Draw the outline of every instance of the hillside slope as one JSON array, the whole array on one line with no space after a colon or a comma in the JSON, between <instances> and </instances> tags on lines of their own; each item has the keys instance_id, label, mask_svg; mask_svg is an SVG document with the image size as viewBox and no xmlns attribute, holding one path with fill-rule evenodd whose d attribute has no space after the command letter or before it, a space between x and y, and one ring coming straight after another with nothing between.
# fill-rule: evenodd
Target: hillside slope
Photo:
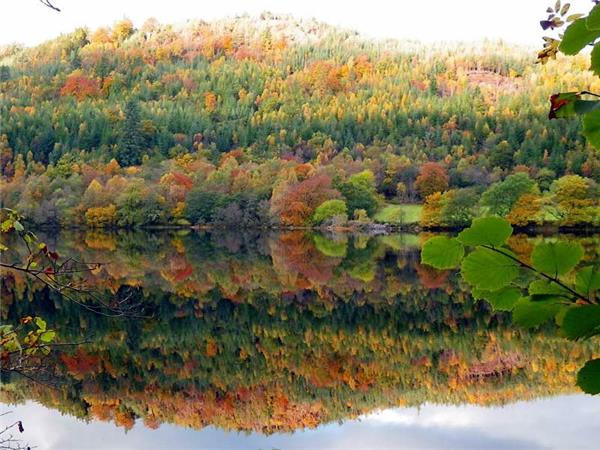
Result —
<instances>
[{"instance_id":1,"label":"hillside slope","mask_svg":"<svg viewBox=\"0 0 600 450\"><path fill-rule=\"evenodd\" d=\"M447 174L448 182L443 188L484 187L516 171L524 171L541 183L569 173L600 180L600 158L579 136L577 122L547 120L547 97L553 92L583 86L599 89L590 73L570 76L568 63L561 59L542 67L534 64L533 54L498 43L485 42L468 46L426 47L413 42L370 41L353 32L340 30L315 21L303 21L266 13L258 18L245 16L208 23L196 20L177 26L148 21L136 30L128 20L94 31L80 29L34 48L6 47L0 51L0 168L3 174L3 202L33 216L41 209L39 222L80 223L90 208L120 208L115 197L128 187L154 202L159 218L144 222L164 222L183 218L210 221L212 212L183 213L188 192L194 187L225 195L254 192L252 210L261 208L282 221L274 197L293 184L320 176L330 180L314 185L333 187L329 193L299 202L308 207L289 212L304 223L321 201L334 197L351 175L368 169L374 176L373 190L381 198L414 201L425 198L429 192L418 188L417 175L426 161L436 161ZM103 191L105 199L91 197ZM225 199L217 208L231 205ZM138 218L120 222L137 223Z\"/></svg>"}]
</instances>

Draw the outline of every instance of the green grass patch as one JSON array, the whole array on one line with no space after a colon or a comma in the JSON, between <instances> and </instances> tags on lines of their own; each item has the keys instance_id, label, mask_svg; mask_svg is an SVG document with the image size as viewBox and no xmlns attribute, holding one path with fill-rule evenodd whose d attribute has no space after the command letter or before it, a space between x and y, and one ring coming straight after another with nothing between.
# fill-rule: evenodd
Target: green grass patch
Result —
<instances>
[{"instance_id":1,"label":"green grass patch","mask_svg":"<svg viewBox=\"0 0 600 450\"><path fill-rule=\"evenodd\" d=\"M393 234L379 237L380 242L394 250L398 251L406 249L416 249L420 248L420 240L419 235L402 233L403 234Z\"/></svg>"},{"instance_id":2,"label":"green grass patch","mask_svg":"<svg viewBox=\"0 0 600 450\"><path fill-rule=\"evenodd\" d=\"M411 224L418 223L420 220L422 205L408 204L402 204L400 205L386 205L375 214L373 218L376 222L394 224Z\"/></svg>"}]
</instances>

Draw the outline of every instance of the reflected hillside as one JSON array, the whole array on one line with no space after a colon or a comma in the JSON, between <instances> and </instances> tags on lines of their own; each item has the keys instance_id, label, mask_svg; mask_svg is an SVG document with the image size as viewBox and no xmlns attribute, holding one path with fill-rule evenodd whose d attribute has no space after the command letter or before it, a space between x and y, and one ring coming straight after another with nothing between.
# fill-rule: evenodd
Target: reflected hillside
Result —
<instances>
[{"instance_id":1,"label":"reflected hillside","mask_svg":"<svg viewBox=\"0 0 600 450\"><path fill-rule=\"evenodd\" d=\"M438 272L419 264L419 245L425 236L398 235L378 237L307 234L303 232L276 234L243 234L178 232L105 234L86 232L41 236L63 255L87 261L110 262L87 276L89 284L107 293L124 291L143 301L150 319L116 319L93 314L47 290L13 274L2 274L2 319L9 323L29 314L47 317L48 326L59 331L61 342L76 342L89 338L92 343L56 354L56 389L16 377L3 379L2 400L13 402L32 399L80 418L110 420L129 429L139 417L148 428L168 423L197 428L213 425L227 429L265 432L288 431L349 418L381 408L431 403L493 405L576 391L574 380L578 368L595 353L592 343L572 343L556 336L552 327L530 332L513 328L509 315L492 313L487 304L473 300L454 272ZM536 238L521 236L512 239L512 250L526 256ZM587 260L599 258L597 238L576 238L585 246Z\"/></svg>"}]
</instances>

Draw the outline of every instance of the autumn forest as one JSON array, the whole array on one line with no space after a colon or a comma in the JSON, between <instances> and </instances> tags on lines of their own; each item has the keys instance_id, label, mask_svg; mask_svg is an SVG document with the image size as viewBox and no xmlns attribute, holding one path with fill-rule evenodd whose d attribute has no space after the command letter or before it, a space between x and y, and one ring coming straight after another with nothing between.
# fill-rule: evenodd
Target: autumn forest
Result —
<instances>
[{"instance_id":1,"label":"autumn forest","mask_svg":"<svg viewBox=\"0 0 600 450\"><path fill-rule=\"evenodd\" d=\"M493 312L486 302L477 302L453 272L435 270L419 262L420 238L411 234L381 237L309 234L301 231L271 234L207 233L147 233L86 231L47 238L61 254L88 261L108 260L112 263L88 275L90 285L142 298L151 321L123 320L92 314L41 285L30 283L26 275L14 274L4 280L2 319L13 321L24 316L43 316L67 343L93 336L93 342L81 347L57 351L59 390L17 376L2 395L6 403L34 399L71 415L110 421L129 429L139 417L151 428L167 422L198 429L212 424L226 429L265 432L290 431L357 416L376 408L420 405L425 402L492 405L573 392L577 367L597 349L592 342L573 343L556 336L551 325L534 332L512 327L507 312ZM515 252L526 256L540 239L519 235L508 243ZM598 260L600 246L597 238L569 238L585 246L585 261Z\"/></svg>"},{"instance_id":2,"label":"autumn forest","mask_svg":"<svg viewBox=\"0 0 600 450\"><path fill-rule=\"evenodd\" d=\"M570 12L570 5L556 1L540 24L547 35L540 50L491 39L423 44L409 39L377 39L314 19L271 13L168 24L152 18L138 23L125 18L101 27L78 27L34 45L7 44L0 48L0 449L59 448L107 448L113 435L116 448L158 448L161 435L175 448L200 448L203 441L218 448L291 448L302 439L336 432L335 443L352 442L352 426L362 435L373 416L385 425L364 448L392 439L393 432L439 434L442 444L407 439L406 448L446 448L448 435L461 448L562 448L553 420L594 444L600 438L582 414L595 417L600 389L600 81L600 4L594 2L587 16ZM523 418L539 420L542 438L530 438ZM493 421L500 420L501 440L486 440ZM44 12L61 13L53 1L39 0ZM421 408L435 408L434 420L421 418ZM5 415L14 413L18 420L4 424ZM563 402L577 405L565 416Z\"/></svg>"},{"instance_id":3,"label":"autumn forest","mask_svg":"<svg viewBox=\"0 0 600 450\"><path fill-rule=\"evenodd\" d=\"M516 225L598 226L600 156L584 141L578 122L547 119L549 94L576 86L598 87L600 82L583 71L565 77L565 67L581 65L584 59L535 64L535 54L500 43L486 42L466 48L432 47L394 41L371 42L355 34L312 21L307 22L265 13L257 21L245 16L213 23L191 22L181 26L162 25L152 19L136 29L128 19L98 30L79 29L34 48L4 47L0 54L0 160L3 205L18 210L34 223L57 226L124 227L210 223L251 227L341 225L349 222L418 223L425 227L462 227L481 214L500 214Z\"/></svg>"}]
</instances>

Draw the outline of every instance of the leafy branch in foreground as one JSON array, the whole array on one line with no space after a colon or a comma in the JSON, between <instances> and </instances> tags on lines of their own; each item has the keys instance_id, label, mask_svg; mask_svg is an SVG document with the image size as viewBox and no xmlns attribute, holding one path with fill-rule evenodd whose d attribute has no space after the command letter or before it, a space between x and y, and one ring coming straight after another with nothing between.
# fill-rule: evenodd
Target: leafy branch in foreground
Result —
<instances>
[{"instance_id":1,"label":"leafy branch in foreground","mask_svg":"<svg viewBox=\"0 0 600 450\"><path fill-rule=\"evenodd\" d=\"M589 46L592 46L590 70L600 77L600 3L593 1L594 5L587 16L583 14L574 14L567 16L570 7L569 3L563 4L558 0L553 8L549 7L546 11L550 14L547 19L540 22L543 29L559 30L568 24L563 33L559 33L557 37L544 37L544 47L538 54L538 60L542 63L555 58L558 52L572 56L576 55ZM594 148L600 149L600 95L584 90L577 92L558 93L551 96L549 119L580 117L583 125L583 134Z\"/></svg>"},{"instance_id":2,"label":"leafy branch in foreground","mask_svg":"<svg viewBox=\"0 0 600 450\"><path fill-rule=\"evenodd\" d=\"M0 213L0 269L24 273L73 302L86 309L99 314L109 316L120 316L139 317L142 306L139 302L133 301L129 294L117 295L107 299L102 296L94 289L89 287L84 276L100 268L105 264L97 262L83 262L70 258L61 258L57 252L51 250L45 243L40 241L32 231L25 229L22 217L17 212L7 208L1 208ZM25 253L19 252L19 247L24 247ZM16 237L16 242L10 238Z\"/></svg>"},{"instance_id":3,"label":"leafy branch in foreground","mask_svg":"<svg viewBox=\"0 0 600 450\"><path fill-rule=\"evenodd\" d=\"M53 382L55 378L55 367L49 356L52 349L61 348L67 346L76 346L84 343L56 343L56 331L47 328L46 322L40 317L28 316L21 318L18 325L0 325L0 378L3 383L9 381L14 374L46 385Z\"/></svg>"},{"instance_id":4,"label":"leafy branch in foreground","mask_svg":"<svg viewBox=\"0 0 600 450\"><path fill-rule=\"evenodd\" d=\"M484 299L497 311L511 311L514 323L527 328L537 327L553 319L560 328L562 335L571 340L587 339L600 334L600 307L597 296L600 289L600 262L577 268L583 257L584 251L580 244L563 241L543 242L536 245L531 253L529 262L516 256L505 244L514 231L509 222L499 217L488 217L474 220L471 226L452 238L440 236L432 238L423 245L421 256L422 262L437 269L452 269L460 267L461 276L471 287L475 298ZM577 383L586 393L600 394L600 359L592 359L579 371Z\"/></svg>"},{"instance_id":5,"label":"leafy branch in foreground","mask_svg":"<svg viewBox=\"0 0 600 450\"><path fill-rule=\"evenodd\" d=\"M62 260L57 252L50 250L46 244L39 241L36 235L24 227L22 217L15 211L5 208L0 208L0 268L4 277L4 272L17 272L24 273L66 298L89 310L103 315L114 316L130 315L138 309L139 304L130 301L129 297L107 301L99 297L94 290L87 287L81 275L101 267L99 263L83 263L70 258ZM47 328L46 322L40 317L27 316L20 319L18 325L8 324L0 325L0 379L2 383L8 382L15 375L52 387L56 380L56 353L50 351L59 347L82 345L86 342L68 343L56 343L56 331ZM22 423L18 421L0 431L0 449L31 449L9 432L16 427L23 433ZM25 254L21 253L21 248L26 248Z\"/></svg>"}]
</instances>

